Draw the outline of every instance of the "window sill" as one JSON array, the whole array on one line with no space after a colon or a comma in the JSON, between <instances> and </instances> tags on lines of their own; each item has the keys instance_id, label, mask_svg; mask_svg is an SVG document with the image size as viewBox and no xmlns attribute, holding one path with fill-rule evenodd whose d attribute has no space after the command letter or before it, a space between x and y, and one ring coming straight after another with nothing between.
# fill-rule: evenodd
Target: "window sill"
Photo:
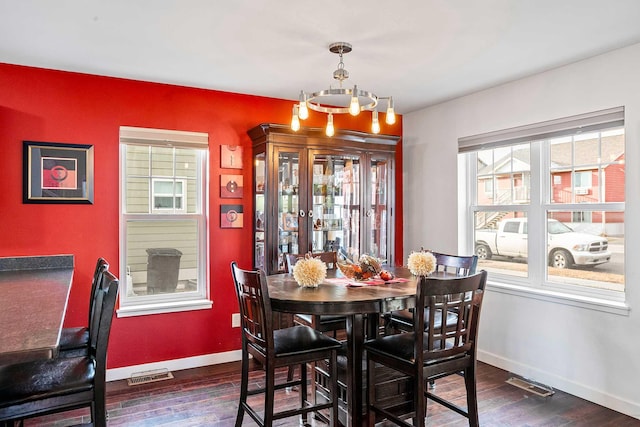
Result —
<instances>
[{"instance_id":1,"label":"window sill","mask_svg":"<svg viewBox=\"0 0 640 427\"><path fill-rule=\"evenodd\" d=\"M503 282L487 281L487 290L526 298L530 298L571 306L592 310L595 310L618 315L628 316L630 312L630 308L625 302L615 301L599 298L576 295L543 289L539 289L509 284Z\"/></svg>"},{"instance_id":2,"label":"window sill","mask_svg":"<svg viewBox=\"0 0 640 427\"><path fill-rule=\"evenodd\" d=\"M117 310L117 318L126 317L159 314L197 310L210 309L212 308L213 302L207 299L196 300L173 302L166 302L151 304L144 304L121 307Z\"/></svg>"}]
</instances>

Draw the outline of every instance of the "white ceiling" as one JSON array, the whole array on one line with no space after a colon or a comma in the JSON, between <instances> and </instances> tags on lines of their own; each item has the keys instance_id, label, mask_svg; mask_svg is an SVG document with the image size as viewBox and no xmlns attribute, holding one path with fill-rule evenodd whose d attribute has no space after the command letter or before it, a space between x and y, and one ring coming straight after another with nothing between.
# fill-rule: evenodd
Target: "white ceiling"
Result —
<instances>
[{"instance_id":1,"label":"white ceiling","mask_svg":"<svg viewBox=\"0 0 640 427\"><path fill-rule=\"evenodd\" d=\"M640 0L270 0L0 0L0 62L204 88L287 99L297 99L300 89L311 92L338 85L331 79L339 58L327 50L331 42L345 41L353 44L353 51L344 57L345 67L351 74L348 87L354 84L379 96L393 95L397 112L407 113L433 104L629 45L640 42Z\"/></svg>"}]
</instances>

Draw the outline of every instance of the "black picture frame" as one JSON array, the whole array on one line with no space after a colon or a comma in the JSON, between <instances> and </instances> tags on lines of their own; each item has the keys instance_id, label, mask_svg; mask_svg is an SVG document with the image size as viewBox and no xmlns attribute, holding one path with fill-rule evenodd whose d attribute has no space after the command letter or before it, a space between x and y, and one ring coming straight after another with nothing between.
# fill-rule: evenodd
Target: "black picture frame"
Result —
<instances>
[{"instance_id":1,"label":"black picture frame","mask_svg":"<svg viewBox=\"0 0 640 427\"><path fill-rule=\"evenodd\" d=\"M23 203L30 203L93 204L94 194L94 167L93 146L89 145L28 141L23 141Z\"/></svg>"}]
</instances>

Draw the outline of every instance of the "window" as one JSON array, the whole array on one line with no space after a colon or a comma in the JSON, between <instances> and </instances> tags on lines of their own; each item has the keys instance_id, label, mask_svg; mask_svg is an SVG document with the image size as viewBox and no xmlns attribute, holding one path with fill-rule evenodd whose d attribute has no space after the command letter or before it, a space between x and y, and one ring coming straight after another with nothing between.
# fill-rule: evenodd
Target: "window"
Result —
<instances>
[{"instance_id":1,"label":"window","mask_svg":"<svg viewBox=\"0 0 640 427\"><path fill-rule=\"evenodd\" d=\"M548 290L579 296L587 296L616 301L624 300L624 231L625 171L624 108L615 108L568 118L459 139L461 162L466 165L466 177L461 182L471 215L465 219L468 238L480 259L477 268L488 270L492 281ZM486 181L494 182L492 187L487 186ZM486 194L490 187L492 195Z\"/></svg>"},{"instance_id":2,"label":"window","mask_svg":"<svg viewBox=\"0 0 640 427\"><path fill-rule=\"evenodd\" d=\"M186 206L184 190L186 187L186 180L182 179L153 178L152 183L153 211L156 212L167 211L186 212Z\"/></svg>"},{"instance_id":3,"label":"window","mask_svg":"<svg viewBox=\"0 0 640 427\"><path fill-rule=\"evenodd\" d=\"M121 294L118 316L126 316L188 310L212 307L208 297L208 258L207 204L208 134L122 127L120 131L121 161L121 266L124 288Z\"/></svg>"}]
</instances>

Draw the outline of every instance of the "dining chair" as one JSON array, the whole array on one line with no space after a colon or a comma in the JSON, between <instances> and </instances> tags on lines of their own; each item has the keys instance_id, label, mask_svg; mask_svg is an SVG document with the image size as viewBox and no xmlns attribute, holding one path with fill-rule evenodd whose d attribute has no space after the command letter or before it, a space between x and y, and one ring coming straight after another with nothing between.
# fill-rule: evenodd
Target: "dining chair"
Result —
<instances>
[{"instance_id":1,"label":"dining chair","mask_svg":"<svg viewBox=\"0 0 640 427\"><path fill-rule=\"evenodd\" d=\"M105 427L107 418L105 397L106 387L105 375L108 343L118 290L119 281L110 271L104 271L96 293L95 311L99 313L99 321L95 323L96 333L90 335L90 342L88 348L88 355L79 357L60 357L0 366L0 422L10 425L17 420L90 406L92 426Z\"/></svg>"},{"instance_id":2,"label":"dining chair","mask_svg":"<svg viewBox=\"0 0 640 427\"><path fill-rule=\"evenodd\" d=\"M237 427L241 427L245 411L259 426L271 426L274 420L301 414L306 425L308 413L329 409L332 425L337 425L338 415L336 350L342 346L340 342L307 326L299 325L281 329L275 329L265 273L261 270L242 270L234 260L231 266L241 317L242 349L241 389L236 422ZM332 379L330 387L330 398L328 402L318 402L314 393L312 402L307 399L307 364L326 359L330 360ZM274 413L275 391L298 385L300 401L299 408ZM249 356L253 357L261 365L265 372L265 382L264 386L249 390ZM292 366L300 365L300 378L275 384L276 369ZM248 403L248 395L264 394L263 405L263 417Z\"/></svg>"},{"instance_id":3,"label":"dining chair","mask_svg":"<svg viewBox=\"0 0 640 427\"><path fill-rule=\"evenodd\" d=\"M477 266L478 259L476 255L468 256L463 256L432 252L436 259L436 264L434 273L447 273L447 275L460 276L465 276L475 274ZM385 333L390 333L404 331L410 331L413 329L414 317L414 310L399 310L384 314L384 323ZM446 319L448 325L454 326L458 320L455 312L449 312ZM427 313L424 318L430 318Z\"/></svg>"},{"instance_id":4,"label":"dining chair","mask_svg":"<svg viewBox=\"0 0 640 427\"><path fill-rule=\"evenodd\" d=\"M367 355L367 405L369 416L369 426L373 426L376 418L383 417L396 424L404 426L411 426L404 418L413 417L413 425L424 427L428 398L468 418L469 426L479 426L476 384L476 347L479 319L487 274L485 270L473 275L453 278L421 277L418 282L416 296L416 307L424 309L417 309L413 329L410 333L386 335L367 342L364 347ZM385 366L413 378L414 389L413 398L413 412L401 418L395 415L387 408L379 405L375 391L378 370L373 368L378 365ZM464 372L467 405L466 409L442 398L427 389L426 382L458 373ZM447 313L458 312L456 327L448 326L446 320Z\"/></svg>"},{"instance_id":5,"label":"dining chair","mask_svg":"<svg viewBox=\"0 0 640 427\"><path fill-rule=\"evenodd\" d=\"M304 314L301 313L292 315L294 324L309 326L321 332L332 332L335 339L337 332L346 328L346 317L339 315L322 315ZM326 264L328 270L338 270L337 262L338 262L337 252L322 252L320 253L312 253L312 256L321 260ZM301 254L292 254L288 253L286 256L287 271L292 274L294 265L301 259L304 259L305 255Z\"/></svg>"},{"instance_id":6,"label":"dining chair","mask_svg":"<svg viewBox=\"0 0 640 427\"><path fill-rule=\"evenodd\" d=\"M88 321L87 326L83 327L73 327L63 328L60 335L59 356L66 357L82 356L88 354L88 350L90 339L90 332L92 329L92 324L99 321L99 315L94 317L95 301L103 273L108 270L109 264L104 258L100 257L97 261L93 275L89 300ZM94 334L98 331L93 331Z\"/></svg>"}]
</instances>

